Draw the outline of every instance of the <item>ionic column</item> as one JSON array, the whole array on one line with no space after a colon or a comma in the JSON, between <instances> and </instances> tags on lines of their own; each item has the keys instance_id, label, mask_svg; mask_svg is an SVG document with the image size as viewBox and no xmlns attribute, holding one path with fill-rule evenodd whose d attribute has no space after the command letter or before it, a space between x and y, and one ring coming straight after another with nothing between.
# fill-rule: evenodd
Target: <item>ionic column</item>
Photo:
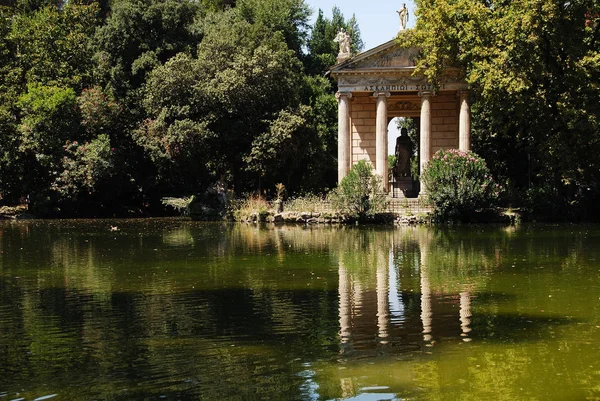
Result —
<instances>
[{"instance_id":1,"label":"ionic column","mask_svg":"<svg viewBox=\"0 0 600 401\"><path fill-rule=\"evenodd\" d=\"M460 101L459 128L459 149L465 151L470 150L471 146L471 112L470 108L469 99L470 91L459 91Z\"/></svg>"},{"instance_id":2,"label":"ionic column","mask_svg":"<svg viewBox=\"0 0 600 401\"><path fill-rule=\"evenodd\" d=\"M348 92L339 92L335 95L338 100L338 184L346 176L349 170L350 166L351 153L350 148L350 101L352 94Z\"/></svg>"},{"instance_id":3,"label":"ionic column","mask_svg":"<svg viewBox=\"0 0 600 401\"><path fill-rule=\"evenodd\" d=\"M420 128L420 171L421 177L425 166L431 158L431 100L432 92L420 92L419 95L421 99ZM421 178L421 184L420 195L425 194L425 187Z\"/></svg>"},{"instance_id":4,"label":"ionic column","mask_svg":"<svg viewBox=\"0 0 600 401\"><path fill-rule=\"evenodd\" d=\"M373 96L376 97L376 111L377 109L376 118L376 173L382 177L383 190L387 193L388 187L387 144L387 129L388 125L387 114L387 100L390 96L390 92L375 92Z\"/></svg>"},{"instance_id":5,"label":"ionic column","mask_svg":"<svg viewBox=\"0 0 600 401\"><path fill-rule=\"evenodd\" d=\"M429 266L428 265L428 244L424 242L420 242L420 278L421 300L421 318L423 329L422 333L423 335L423 341L427 343L426 346L432 346L432 319L433 315L431 301L431 292L430 281L428 275Z\"/></svg>"},{"instance_id":6,"label":"ionic column","mask_svg":"<svg viewBox=\"0 0 600 401\"><path fill-rule=\"evenodd\" d=\"M351 300L352 296L351 294L350 277L348 271L342 261L340 256L338 271L339 282L338 286L339 300L339 313L340 335L341 347L342 345L341 353L344 353L344 344L349 341L351 332Z\"/></svg>"}]
</instances>

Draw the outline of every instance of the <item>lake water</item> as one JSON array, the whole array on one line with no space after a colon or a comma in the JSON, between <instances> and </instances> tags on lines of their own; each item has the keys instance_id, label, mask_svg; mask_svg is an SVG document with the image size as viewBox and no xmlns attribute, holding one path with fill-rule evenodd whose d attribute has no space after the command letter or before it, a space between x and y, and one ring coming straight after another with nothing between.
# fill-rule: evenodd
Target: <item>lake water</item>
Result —
<instances>
[{"instance_id":1,"label":"lake water","mask_svg":"<svg viewBox=\"0 0 600 401\"><path fill-rule=\"evenodd\" d=\"M600 400L600 228L596 226L569 226L477 227L446 229L422 228L318 228L212 224L173 220L89 221L0 222L0 401L18 399L95 400Z\"/></svg>"}]
</instances>

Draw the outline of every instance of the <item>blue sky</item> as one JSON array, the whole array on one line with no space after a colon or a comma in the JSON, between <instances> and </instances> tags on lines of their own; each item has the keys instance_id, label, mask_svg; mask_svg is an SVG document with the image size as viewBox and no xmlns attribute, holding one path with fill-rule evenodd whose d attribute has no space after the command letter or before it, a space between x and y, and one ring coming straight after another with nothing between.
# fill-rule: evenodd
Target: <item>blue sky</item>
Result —
<instances>
[{"instance_id":1,"label":"blue sky","mask_svg":"<svg viewBox=\"0 0 600 401\"><path fill-rule=\"evenodd\" d=\"M311 23L312 24L318 13L318 9L322 9L326 17L331 18L331 10L336 5L342 12L345 18L348 19L355 13L361 32L362 39L365 43L365 50L375 47L388 41L394 38L400 28L399 19L396 11L402 7L402 3L405 2L409 12L408 28L413 27L415 22L414 11L414 4L412 0L403 1L403 0L337 0L304 0L313 8L313 13Z\"/></svg>"},{"instance_id":2,"label":"blue sky","mask_svg":"<svg viewBox=\"0 0 600 401\"><path fill-rule=\"evenodd\" d=\"M365 45L364 50L368 50L386 42L394 38L398 32L400 25L399 18L396 12L401 8L404 2L409 10L409 15L408 28L414 27L415 21L414 10L415 6L412 0L393 0L308 0L304 0L313 8L313 14L310 23L313 24L319 9L323 10L324 14L327 18L331 18L332 14L332 9L335 5L341 10L345 18L348 19L355 13L361 32L361 36ZM389 126L388 141L388 153L393 155L395 139L399 134L394 122L391 122Z\"/></svg>"}]
</instances>

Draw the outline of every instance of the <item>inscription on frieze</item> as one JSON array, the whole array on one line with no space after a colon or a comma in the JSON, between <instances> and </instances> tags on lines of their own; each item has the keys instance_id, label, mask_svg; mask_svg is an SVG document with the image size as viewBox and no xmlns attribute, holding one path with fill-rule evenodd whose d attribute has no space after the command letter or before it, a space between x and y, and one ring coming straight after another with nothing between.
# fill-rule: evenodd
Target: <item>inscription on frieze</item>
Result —
<instances>
[{"instance_id":1,"label":"inscription on frieze","mask_svg":"<svg viewBox=\"0 0 600 401\"><path fill-rule=\"evenodd\" d=\"M404 111L415 110L419 110L419 106L409 101L398 101L388 105L388 110L393 111Z\"/></svg>"},{"instance_id":2,"label":"inscription on frieze","mask_svg":"<svg viewBox=\"0 0 600 401\"><path fill-rule=\"evenodd\" d=\"M430 84L400 84L398 85L364 85L361 89L357 88L353 88L352 91L363 91L367 92L374 91L372 92L379 91L430 91L434 90L434 86ZM443 86L438 89L444 89Z\"/></svg>"}]
</instances>

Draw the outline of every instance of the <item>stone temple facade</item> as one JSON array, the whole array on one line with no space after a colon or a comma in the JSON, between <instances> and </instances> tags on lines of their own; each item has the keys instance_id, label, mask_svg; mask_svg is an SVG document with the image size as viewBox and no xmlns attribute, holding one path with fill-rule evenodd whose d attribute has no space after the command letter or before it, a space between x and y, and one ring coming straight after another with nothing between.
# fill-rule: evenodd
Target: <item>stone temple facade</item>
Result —
<instances>
[{"instance_id":1,"label":"stone temple facade","mask_svg":"<svg viewBox=\"0 0 600 401\"><path fill-rule=\"evenodd\" d=\"M424 76L414 75L418 49L403 49L395 39L375 48L341 61L329 71L338 84L338 180L344 178L353 164L361 160L368 160L383 179L384 191L389 191L387 155L389 146L395 146L388 143L388 124L394 117L410 117L418 119L419 134L418 153L420 170L429 161L432 155L440 149L456 148L470 151L470 139L471 123L468 85L462 80L458 69L445 69L440 87L436 88L428 82ZM424 189L421 184L421 196Z\"/></svg>"}]
</instances>

